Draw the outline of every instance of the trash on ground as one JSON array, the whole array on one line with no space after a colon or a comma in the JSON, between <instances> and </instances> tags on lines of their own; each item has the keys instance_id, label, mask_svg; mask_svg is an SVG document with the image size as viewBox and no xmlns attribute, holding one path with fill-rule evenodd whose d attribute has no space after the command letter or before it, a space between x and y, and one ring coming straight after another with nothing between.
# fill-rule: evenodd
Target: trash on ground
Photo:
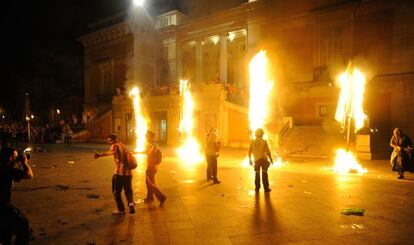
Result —
<instances>
[{"instance_id":1,"label":"trash on ground","mask_svg":"<svg viewBox=\"0 0 414 245\"><path fill-rule=\"evenodd\" d=\"M69 185L65 185L60 184L56 185L57 188L61 190L65 190L69 189Z\"/></svg>"},{"instance_id":2,"label":"trash on ground","mask_svg":"<svg viewBox=\"0 0 414 245\"><path fill-rule=\"evenodd\" d=\"M346 208L342 210L341 213L345 215L352 215L363 216L365 211L364 209L360 208Z\"/></svg>"},{"instance_id":3,"label":"trash on ground","mask_svg":"<svg viewBox=\"0 0 414 245\"><path fill-rule=\"evenodd\" d=\"M355 229L353 230L358 229L364 229L365 227L364 225L360 224L351 224L349 225L341 225L341 228L344 229Z\"/></svg>"},{"instance_id":4,"label":"trash on ground","mask_svg":"<svg viewBox=\"0 0 414 245\"><path fill-rule=\"evenodd\" d=\"M306 194L311 195L312 193L313 192L305 191L303 192Z\"/></svg>"},{"instance_id":5,"label":"trash on ground","mask_svg":"<svg viewBox=\"0 0 414 245\"><path fill-rule=\"evenodd\" d=\"M99 195L95 194L89 194L88 193L87 198L92 199L98 199L101 197Z\"/></svg>"},{"instance_id":6,"label":"trash on ground","mask_svg":"<svg viewBox=\"0 0 414 245\"><path fill-rule=\"evenodd\" d=\"M74 164L76 162L72 161L69 161L66 163L70 164Z\"/></svg>"}]
</instances>

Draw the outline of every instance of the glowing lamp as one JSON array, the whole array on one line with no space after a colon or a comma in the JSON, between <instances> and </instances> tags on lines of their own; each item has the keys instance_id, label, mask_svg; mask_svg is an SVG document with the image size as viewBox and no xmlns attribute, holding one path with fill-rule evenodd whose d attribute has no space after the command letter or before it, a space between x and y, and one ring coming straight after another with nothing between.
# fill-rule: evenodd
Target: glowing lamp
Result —
<instances>
[{"instance_id":1,"label":"glowing lamp","mask_svg":"<svg viewBox=\"0 0 414 245\"><path fill-rule=\"evenodd\" d=\"M144 0L133 0L133 4L136 6L141 7L144 5Z\"/></svg>"}]
</instances>

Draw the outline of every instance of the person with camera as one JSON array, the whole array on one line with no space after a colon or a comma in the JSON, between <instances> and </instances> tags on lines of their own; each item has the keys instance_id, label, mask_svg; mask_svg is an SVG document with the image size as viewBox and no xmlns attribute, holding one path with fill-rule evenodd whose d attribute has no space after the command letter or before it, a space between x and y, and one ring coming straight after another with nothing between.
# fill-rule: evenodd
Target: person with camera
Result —
<instances>
[{"instance_id":1,"label":"person with camera","mask_svg":"<svg viewBox=\"0 0 414 245\"><path fill-rule=\"evenodd\" d=\"M95 159L106 156L113 156L115 163L115 171L112 180L112 189L115 200L117 205L117 209L113 211L113 215L121 215L125 214L125 208L121 194L124 189L125 194L128 204L130 214L135 214L135 205L133 200L133 196L132 181L133 173L132 169L128 168L124 161L126 153L125 146L118 141L116 135L110 134L107 139L107 143L110 145L110 149L104 153L97 153L94 155Z\"/></svg>"},{"instance_id":2,"label":"person with camera","mask_svg":"<svg viewBox=\"0 0 414 245\"><path fill-rule=\"evenodd\" d=\"M33 172L28 163L28 160L25 154L19 154L17 150L13 148L6 148L1 150L0 169L0 244L6 245L11 243L12 235L16 235L15 244L28 244L31 232L28 219L24 215L18 208L12 205L11 200L12 190L11 192L13 181L18 182L24 179L28 179L33 178Z\"/></svg>"}]
</instances>

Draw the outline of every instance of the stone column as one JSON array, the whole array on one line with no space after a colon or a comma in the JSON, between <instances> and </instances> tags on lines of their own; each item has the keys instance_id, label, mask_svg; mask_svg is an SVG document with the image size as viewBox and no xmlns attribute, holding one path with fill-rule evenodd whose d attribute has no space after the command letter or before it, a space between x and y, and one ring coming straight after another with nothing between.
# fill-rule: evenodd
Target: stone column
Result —
<instances>
[{"instance_id":1,"label":"stone column","mask_svg":"<svg viewBox=\"0 0 414 245\"><path fill-rule=\"evenodd\" d=\"M228 61L227 54L228 50L227 49L227 38L225 35L221 35L220 38L220 79L222 82L226 82L227 80L227 59Z\"/></svg>"},{"instance_id":2,"label":"stone column","mask_svg":"<svg viewBox=\"0 0 414 245\"><path fill-rule=\"evenodd\" d=\"M196 77L195 79L197 83L202 83L203 81L203 58L202 41L200 40L196 42L196 49L195 53L196 59Z\"/></svg>"},{"instance_id":3,"label":"stone column","mask_svg":"<svg viewBox=\"0 0 414 245\"><path fill-rule=\"evenodd\" d=\"M182 48L182 44L177 44L176 48L177 60L177 64L176 71L177 73L175 79L177 84L179 81L179 80L183 78L183 65Z\"/></svg>"}]
</instances>

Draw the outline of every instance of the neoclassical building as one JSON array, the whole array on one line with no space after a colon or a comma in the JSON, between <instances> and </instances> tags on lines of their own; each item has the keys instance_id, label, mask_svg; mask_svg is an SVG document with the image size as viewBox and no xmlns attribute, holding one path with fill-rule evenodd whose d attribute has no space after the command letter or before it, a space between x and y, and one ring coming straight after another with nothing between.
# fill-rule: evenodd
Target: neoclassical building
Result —
<instances>
[{"instance_id":1,"label":"neoclassical building","mask_svg":"<svg viewBox=\"0 0 414 245\"><path fill-rule=\"evenodd\" d=\"M140 9L133 13L119 15L94 24L95 31L80 38L85 50L85 120L89 121L90 139L95 142L104 139L109 132L116 132L123 141L132 141L133 113L130 101L123 90L135 84L143 89L142 97L151 122L150 127L157 132L159 140L169 145L176 145L179 141L178 129L180 101L177 86L179 80L184 78L191 81L197 104L196 117L198 136L202 138L209 126L219 128L224 146L244 146L248 143L247 100L248 73L247 66L250 59L259 49L266 49L272 64L272 72L276 82L274 112L270 126L278 142L292 148L296 147L298 152L305 152L308 148L319 154L329 154L324 150L330 135L337 131L333 118L338 98L339 90L335 84L336 76L345 69L350 61L366 74L368 79L365 106L368 117L367 132L371 131L368 151L382 153L387 151L387 143L393 127L401 127L414 137L414 27L412 21L414 4L409 1L366 0L360 1L328 0L316 1L257 0L250 1L228 10L193 19L176 10L148 18ZM318 146L293 144L302 135L307 135L302 141L314 141ZM288 121L294 129L285 129Z\"/></svg>"}]
</instances>

